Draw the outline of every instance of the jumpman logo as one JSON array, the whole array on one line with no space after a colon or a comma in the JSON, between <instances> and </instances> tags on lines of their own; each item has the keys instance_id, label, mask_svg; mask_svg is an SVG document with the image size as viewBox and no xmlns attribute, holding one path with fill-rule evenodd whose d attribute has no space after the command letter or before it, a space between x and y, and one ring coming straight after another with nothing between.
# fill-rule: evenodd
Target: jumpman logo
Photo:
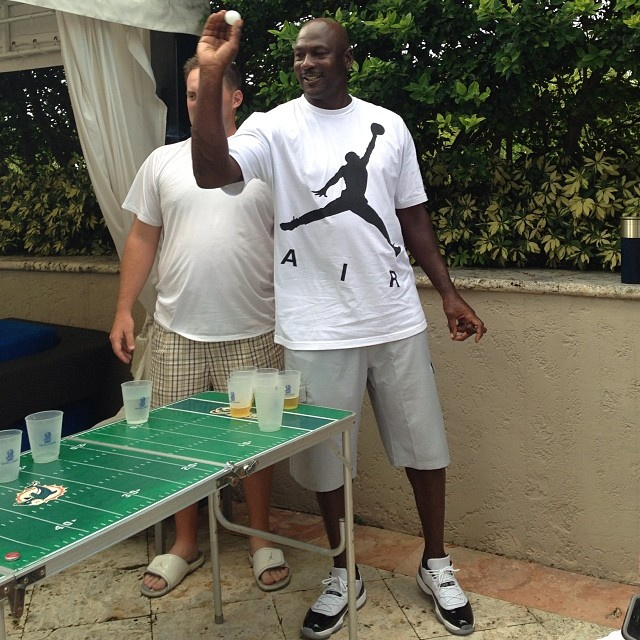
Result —
<instances>
[{"instance_id":1,"label":"jumpman logo","mask_svg":"<svg viewBox=\"0 0 640 640\"><path fill-rule=\"evenodd\" d=\"M363 156L359 157L355 152L348 152L345 156L346 164L340 167L333 177L321 189L312 192L318 196L327 197L327 190L341 179L344 181L344 189L338 198L321 208L307 212L298 218L294 217L291 221L280 224L281 229L285 231L293 230L300 226L347 211L351 211L378 229L392 249L397 257L402 249L392 243L386 228L382 220L375 210L370 206L365 196L368 179L368 173L366 168L374 148L377 136L383 135L385 131L383 126L375 122L371 126L372 138Z\"/></svg>"}]
</instances>

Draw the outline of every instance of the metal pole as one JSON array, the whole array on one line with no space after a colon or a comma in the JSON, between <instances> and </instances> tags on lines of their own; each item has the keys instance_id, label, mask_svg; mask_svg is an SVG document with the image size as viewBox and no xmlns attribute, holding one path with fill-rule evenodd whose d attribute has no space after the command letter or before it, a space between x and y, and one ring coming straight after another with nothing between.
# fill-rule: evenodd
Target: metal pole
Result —
<instances>
[{"instance_id":1,"label":"metal pole","mask_svg":"<svg viewBox=\"0 0 640 640\"><path fill-rule=\"evenodd\" d=\"M161 520L154 525L154 540L156 556L157 555L165 554L166 548L164 532L163 521Z\"/></svg>"},{"instance_id":2,"label":"metal pole","mask_svg":"<svg viewBox=\"0 0 640 640\"><path fill-rule=\"evenodd\" d=\"M342 435L344 462L343 466L344 478L345 522L347 575L348 615L349 640L357 640L357 609L356 605L357 597L355 586L356 572L354 542L354 523L353 500L351 469L351 451L350 430L344 430Z\"/></svg>"},{"instance_id":3,"label":"metal pole","mask_svg":"<svg viewBox=\"0 0 640 640\"><path fill-rule=\"evenodd\" d=\"M4 612L5 614L5 609L4 605L5 603L4 599L0 599L0 640L6 640L5 619Z\"/></svg>"},{"instance_id":4,"label":"metal pole","mask_svg":"<svg viewBox=\"0 0 640 640\"><path fill-rule=\"evenodd\" d=\"M215 514L216 511L220 509L220 499L219 490L208 496L208 507L210 542L210 550L213 578L213 585L214 607L215 615L214 619L216 624L222 624L224 621L222 607L221 579L219 553L218 532L218 523Z\"/></svg>"}]
</instances>

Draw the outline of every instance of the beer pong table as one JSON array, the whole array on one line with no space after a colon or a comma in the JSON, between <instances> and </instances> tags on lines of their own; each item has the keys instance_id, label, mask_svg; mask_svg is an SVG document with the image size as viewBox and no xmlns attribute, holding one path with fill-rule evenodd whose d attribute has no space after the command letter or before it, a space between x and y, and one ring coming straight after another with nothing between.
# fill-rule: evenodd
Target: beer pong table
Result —
<instances>
[{"instance_id":1,"label":"beer pong table","mask_svg":"<svg viewBox=\"0 0 640 640\"><path fill-rule=\"evenodd\" d=\"M356 638L356 603L353 537L353 512L350 461L351 457L349 432L355 422L352 412L301 404L296 410L283 412L283 427L275 432L260 432L255 418L230 418L227 394L205 392L150 411L148 423L128 426L123 418L62 439L59 460L44 464L34 464L29 451L22 454L19 478L13 482L0 484L0 640L5 640L4 601L8 601L14 618L22 616L25 587L69 567L153 525L201 499L208 497L215 621L223 622L217 525L251 535L252 529L227 521L220 510L220 490L265 467L341 433L343 450L335 452L343 461L346 511L341 545L336 549L327 549L261 531L260 536L281 544L334 556L346 549L348 564L349 639Z\"/></svg>"}]
</instances>

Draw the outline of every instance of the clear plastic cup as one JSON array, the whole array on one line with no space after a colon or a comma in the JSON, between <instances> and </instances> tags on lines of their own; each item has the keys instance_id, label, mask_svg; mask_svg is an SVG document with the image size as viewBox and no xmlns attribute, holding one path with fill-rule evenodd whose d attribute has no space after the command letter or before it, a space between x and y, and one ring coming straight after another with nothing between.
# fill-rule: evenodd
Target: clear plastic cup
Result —
<instances>
[{"instance_id":1,"label":"clear plastic cup","mask_svg":"<svg viewBox=\"0 0 640 640\"><path fill-rule=\"evenodd\" d=\"M19 429L8 429L0 431L0 483L10 482L16 480L19 475L20 464L21 446L23 432Z\"/></svg>"},{"instance_id":2,"label":"clear plastic cup","mask_svg":"<svg viewBox=\"0 0 640 640\"><path fill-rule=\"evenodd\" d=\"M278 384L278 376L279 370L275 368L258 368L254 375L255 386L265 386L274 385L274 386Z\"/></svg>"},{"instance_id":3,"label":"clear plastic cup","mask_svg":"<svg viewBox=\"0 0 640 640\"><path fill-rule=\"evenodd\" d=\"M126 423L132 425L136 425L148 422L152 388L152 382L149 380L135 380L125 382L121 384Z\"/></svg>"},{"instance_id":4,"label":"clear plastic cup","mask_svg":"<svg viewBox=\"0 0 640 640\"><path fill-rule=\"evenodd\" d=\"M31 414L25 417L25 419L33 461L35 463L46 463L56 460L59 456L63 417L63 411L57 410L48 410Z\"/></svg>"},{"instance_id":5,"label":"clear plastic cup","mask_svg":"<svg viewBox=\"0 0 640 640\"><path fill-rule=\"evenodd\" d=\"M277 385L264 385L254 387L254 392L259 430L271 432L279 430L282 425L282 419L284 404L284 398L285 390L283 386Z\"/></svg>"},{"instance_id":6,"label":"clear plastic cup","mask_svg":"<svg viewBox=\"0 0 640 640\"><path fill-rule=\"evenodd\" d=\"M284 403L284 410L293 410L297 408L299 403L299 390L300 386L301 372L296 370L284 370L279 372L278 376L279 380L278 384L285 388Z\"/></svg>"},{"instance_id":7,"label":"clear plastic cup","mask_svg":"<svg viewBox=\"0 0 640 640\"><path fill-rule=\"evenodd\" d=\"M241 373L256 372L258 369L258 367L249 365L247 366L241 366L235 367L230 371L230 375L236 374L237 373Z\"/></svg>"},{"instance_id":8,"label":"clear plastic cup","mask_svg":"<svg viewBox=\"0 0 640 640\"><path fill-rule=\"evenodd\" d=\"M227 387L229 399L230 413L231 417L242 418L250 416L254 381L253 372L248 371L244 372L237 372L230 375L227 381Z\"/></svg>"}]
</instances>

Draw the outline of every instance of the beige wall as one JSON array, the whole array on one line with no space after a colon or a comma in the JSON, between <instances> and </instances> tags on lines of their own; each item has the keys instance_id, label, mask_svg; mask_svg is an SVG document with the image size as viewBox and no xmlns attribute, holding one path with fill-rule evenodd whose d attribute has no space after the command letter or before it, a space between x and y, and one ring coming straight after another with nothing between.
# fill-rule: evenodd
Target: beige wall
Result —
<instances>
[{"instance_id":1,"label":"beige wall","mask_svg":"<svg viewBox=\"0 0 640 640\"><path fill-rule=\"evenodd\" d=\"M431 347L452 453L448 487L447 542L618 581L639 583L640 521L640 439L637 419L640 378L637 331L640 324L640 287L621 287L615 274L527 273L505 272L455 272L457 286L490 328L481 344L450 342L438 297L429 286L421 286L420 293L430 324ZM107 260L85 267L80 260L35 265L31 262L20 265L0 260L0 317L11 316L109 331L117 292L117 262ZM402 471L389 468L366 401L359 455L360 473L355 486L356 515L366 523L414 534L420 531L410 489ZM299 489L289 478L285 465L278 466L274 505L316 512L315 496ZM145 317L139 308L139 323Z\"/></svg>"},{"instance_id":2,"label":"beige wall","mask_svg":"<svg viewBox=\"0 0 640 640\"><path fill-rule=\"evenodd\" d=\"M628 299L584 296L593 292L608 296L615 279L600 274L590 285L549 296L554 287L537 284L524 293L528 283L517 283L494 291L484 277L476 283L479 289L461 291L490 329L481 344L450 342L438 296L430 287L419 290L430 325L431 348L453 458L448 473L447 542L611 580L639 583L640 527L640 432L638 422L640 371L637 330L640 325L640 297ZM359 449L359 474L354 488L355 512L363 522L416 535L420 530L409 485L403 472L389 468L367 400ZM296 487L282 465L278 470L276 502L304 510L315 509L314 497ZM504 272L499 276L509 284L509 274Z\"/></svg>"},{"instance_id":3,"label":"beige wall","mask_svg":"<svg viewBox=\"0 0 640 640\"><path fill-rule=\"evenodd\" d=\"M56 259L52 258L32 259L0 258L0 317L11 317L98 330L109 331L112 323L118 290L119 273L118 260L114 258L72 258ZM145 319L144 309L137 304L135 316L140 328Z\"/></svg>"}]
</instances>

